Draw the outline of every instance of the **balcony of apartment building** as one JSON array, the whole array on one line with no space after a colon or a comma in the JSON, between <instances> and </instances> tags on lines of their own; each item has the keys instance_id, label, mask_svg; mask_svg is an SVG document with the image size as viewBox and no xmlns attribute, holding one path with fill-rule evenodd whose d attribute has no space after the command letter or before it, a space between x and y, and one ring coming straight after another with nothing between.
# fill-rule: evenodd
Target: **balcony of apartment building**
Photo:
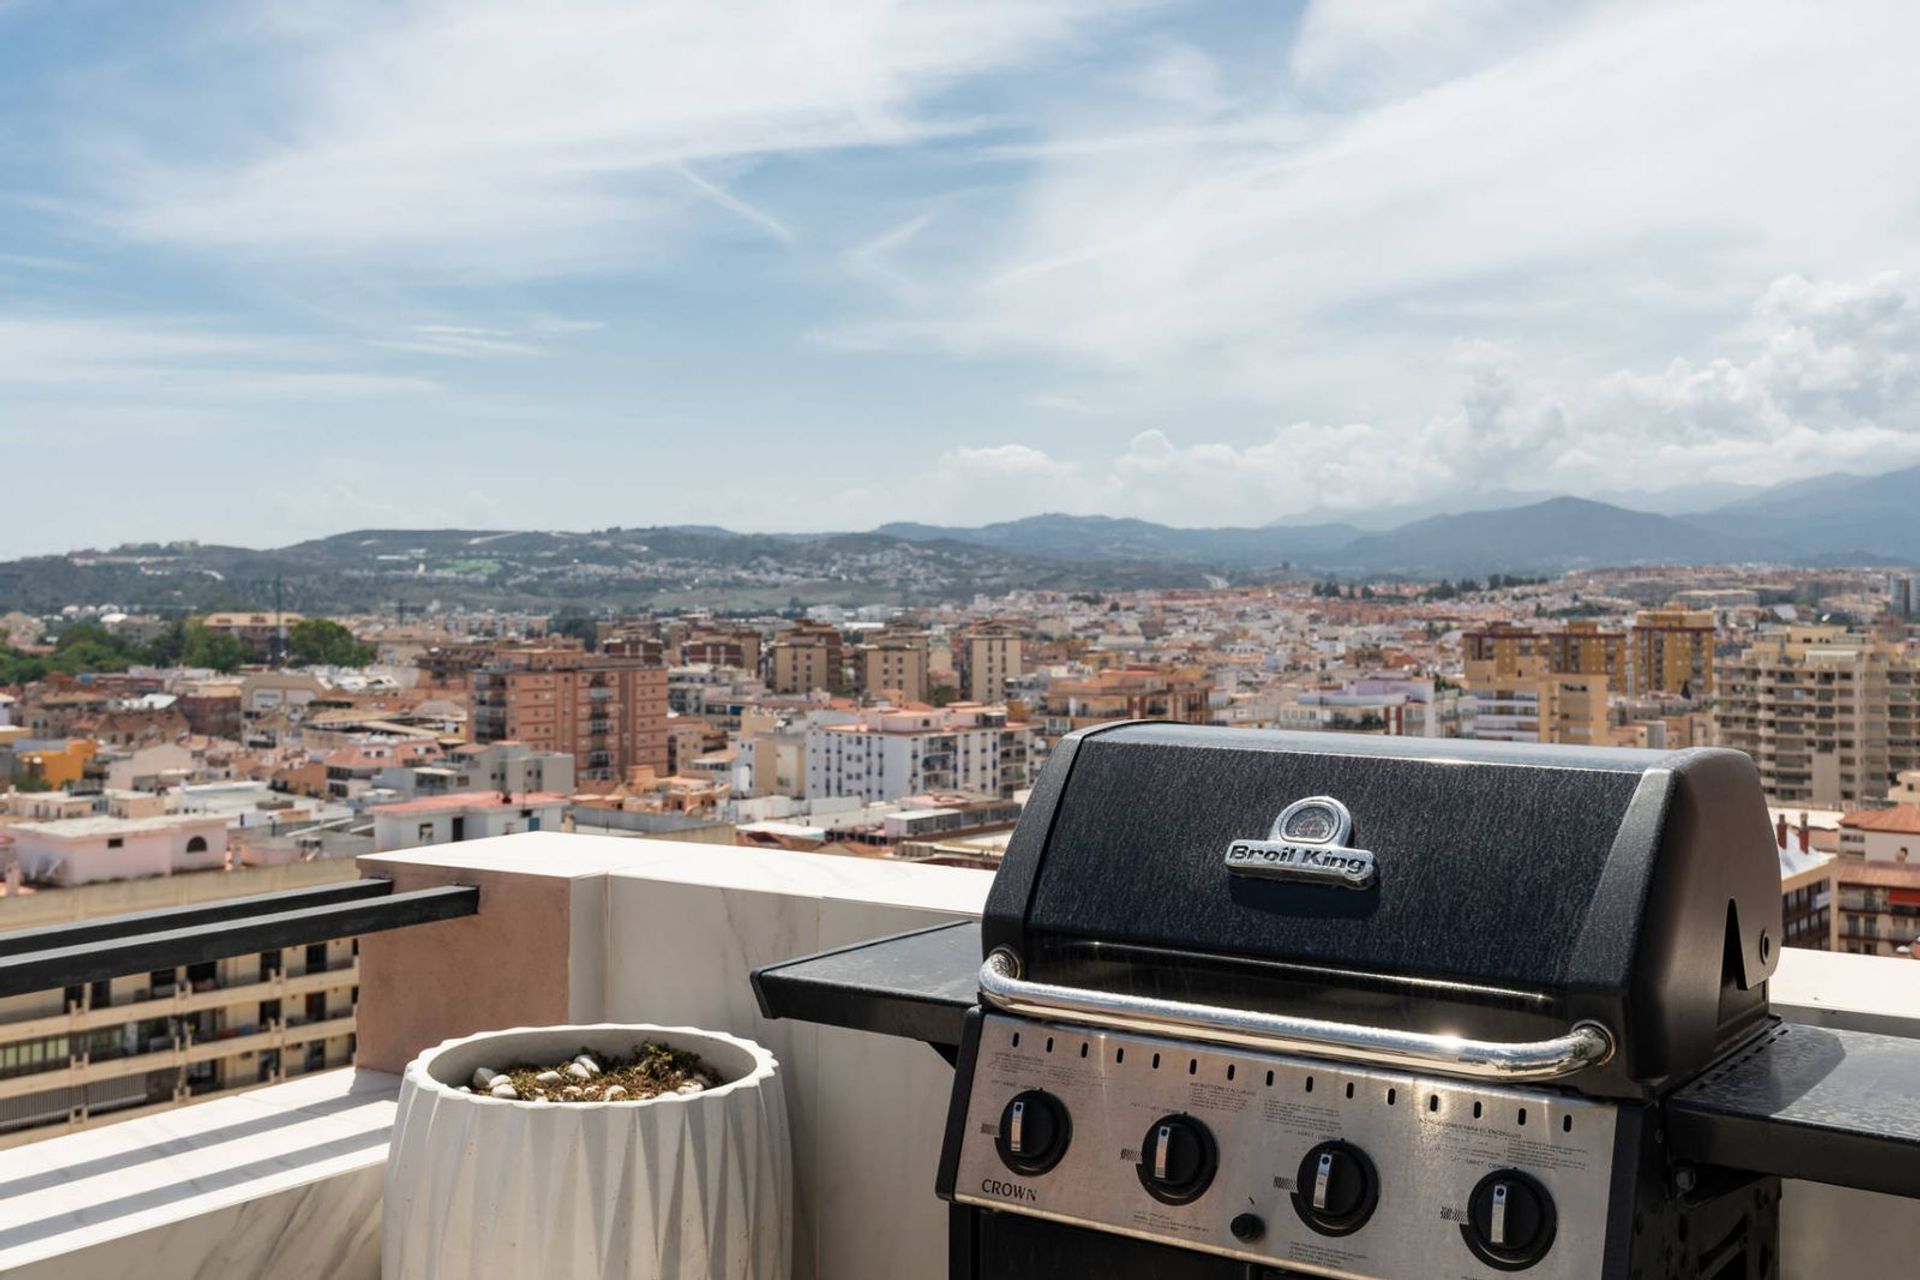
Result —
<instances>
[{"instance_id":1,"label":"balcony of apartment building","mask_svg":"<svg viewBox=\"0 0 1920 1280\"><path fill-rule=\"evenodd\" d=\"M65 1115L62 1127L72 1129L176 1100L283 1079L293 1049L308 1071L346 1064L353 1033L353 992L358 980L357 954L351 939L309 947L288 964L278 952L163 968L135 976L67 985L57 1011L0 1022L0 1147L32 1139L53 1115Z\"/></svg>"},{"instance_id":2,"label":"balcony of apartment building","mask_svg":"<svg viewBox=\"0 0 1920 1280\"><path fill-rule=\"evenodd\" d=\"M923 1044L878 1033L763 1018L748 981L754 968L883 936L980 916L991 871L615 837L534 833L362 858L362 874L389 882L385 903L405 900L425 918L396 928L387 919L361 924L359 1033L356 1063L10 1150L0 1205L0 1270L21 1280L141 1273L145 1280L198 1276L371 1280L380 1273L382 1185L399 1088L396 1072L420 1049L472 1029L604 1020L702 1026L744 1035L766 1045L781 1063L793 1134L794 1280L895 1280L944 1274L949 1213L931 1192L952 1081L951 1067ZM1904 1275L1920 1245L1920 1203L1812 1183L1786 1184L1778 1277ZM1920 1038L1920 1002L1911 961L1788 950L1772 983L1775 1007L1800 1021ZM290 968L306 961L304 946L286 950ZM312 912L309 935L328 927Z\"/></svg>"}]
</instances>

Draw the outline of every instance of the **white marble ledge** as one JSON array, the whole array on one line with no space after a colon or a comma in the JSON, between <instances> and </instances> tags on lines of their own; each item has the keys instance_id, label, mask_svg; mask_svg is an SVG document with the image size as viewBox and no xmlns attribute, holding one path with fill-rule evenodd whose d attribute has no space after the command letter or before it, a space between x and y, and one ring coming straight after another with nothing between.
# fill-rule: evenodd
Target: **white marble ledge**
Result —
<instances>
[{"instance_id":1,"label":"white marble ledge","mask_svg":"<svg viewBox=\"0 0 1920 1280\"><path fill-rule=\"evenodd\" d=\"M1907 1037L1920 1037L1920 960L1785 948L1781 953L1777 969L1769 984L1769 996L1775 1012L1792 1020L1852 1030Z\"/></svg>"},{"instance_id":2,"label":"white marble ledge","mask_svg":"<svg viewBox=\"0 0 1920 1280\"><path fill-rule=\"evenodd\" d=\"M944 912L957 916L979 916L993 877L991 871L928 865L884 859L638 838L555 832L535 832L365 856L359 862L366 872L378 875L383 865L463 869L576 879L605 876L826 899L866 902Z\"/></svg>"},{"instance_id":3,"label":"white marble ledge","mask_svg":"<svg viewBox=\"0 0 1920 1280\"><path fill-rule=\"evenodd\" d=\"M465 868L568 879L598 877L621 867L645 863L652 856L648 849L655 841L542 831L464 841L361 856L356 860L364 872L378 875L383 864L426 867Z\"/></svg>"},{"instance_id":4,"label":"white marble ledge","mask_svg":"<svg viewBox=\"0 0 1920 1280\"><path fill-rule=\"evenodd\" d=\"M380 1184L396 1107L399 1078L390 1074L342 1069L0 1152L0 1274L32 1280L129 1276L151 1280L272 1275L277 1280L378 1275Z\"/></svg>"}]
</instances>

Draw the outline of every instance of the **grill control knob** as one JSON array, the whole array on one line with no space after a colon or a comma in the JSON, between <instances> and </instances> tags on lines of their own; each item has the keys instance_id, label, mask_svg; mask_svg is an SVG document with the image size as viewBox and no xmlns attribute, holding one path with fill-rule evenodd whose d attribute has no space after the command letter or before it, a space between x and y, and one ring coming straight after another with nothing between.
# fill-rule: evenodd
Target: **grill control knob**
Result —
<instances>
[{"instance_id":1,"label":"grill control knob","mask_svg":"<svg viewBox=\"0 0 1920 1280\"><path fill-rule=\"evenodd\" d=\"M1346 1236L1360 1229L1369 1220L1378 1202L1379 1180L1371 1160L1357 1147L1342 1141L1327 1141L1313 1147L1299 1165L1292 1202L1300 1219L1315 1232L1329 1236Z\"/></svg>"},{"instance_id":2,"label":"grill control knob","mask_svg":"<svg viewBox=\"0 0 1920 1280\"><path fill-rule=\"evenodd\" d=\"M1514 1169L1503 1169L1487 1175L1475 1186L1468 1203L1468 1221L1461 1226L1462 1235L1472 1252L1482 1261L1501 1270L1522 1270L1542 1261L1553 1244L1556 1228L1556 1212L1550 1192L1535 1179Z\"/></svg>"},{"instance_id":3,"label":"grill control knob","mask_svg":"<svg viewBox=\"0 0 1920 1280\"><path fill-rule=\"evenodd\" d=\"M1029 1090L1016 1095L1006 1106L1000 1119L996 1143L1001 1160L1014 1172L1031 1176L1045 1173L1057 1165L1067 1150L1071 1137L1071 1123L1067 1109L1056 1097L1042 1090Z\"/></svg>"},{"instance_id":4,"label":"grill control knob","mask_svg":"<svg viewBox=\"0 0 1920 1280\"><path fill-rule=\"evenodd\" d=\"M1217 1169L1217 1149L1212 1135L1204 1124L1191 1116L1172 1114L1156 1120L1147 1130L1141 1145L1141 1156L1137 1171L1142 1185L1155 1199L1168 1204L1185 1204L1197 1199L1208 1189Z\"/></svg>"}]
</instances>

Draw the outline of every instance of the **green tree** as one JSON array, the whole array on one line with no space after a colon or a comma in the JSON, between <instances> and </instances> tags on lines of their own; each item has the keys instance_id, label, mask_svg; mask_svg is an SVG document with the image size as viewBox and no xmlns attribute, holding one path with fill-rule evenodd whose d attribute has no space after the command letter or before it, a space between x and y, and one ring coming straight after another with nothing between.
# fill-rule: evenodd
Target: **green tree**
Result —
<instances>
[{"instance_id":1,"label":"green tree","mask_svg":"<svg viewBox=\"0 0 1920 1280\"><path fill-rule=\"evenodd\" d=\"M205 668L224 673L230 673L239 669L250 655L245 645L236 638L224 632L210 630L201 623L193 622L186 626L181 659L183 666Z\"/></svg>"},{"instance_id":2,"label":"green tree","mask_svg":"<svg viewBox=\"0 0 1920 1280\"><path fill-rule=\"evenodd\" d=\"M295 624L288 633L288 657L296 665L325 665L347 667L362 667L372 662L376 656L375 648L357 641L349 629L335 621L324 618L307 618Z\"/></svg>"},{"instance_id":3,"label":"green tree","mask_svg":"<svg viewBox=\"0 0 1920 1280\"><path fill-rule=\"evenodd\" d=\"M44 657L27 653L4 644L0 644L0 686L17 686L43 679L52 667Z\"/></svg>"},{"instance_id":4,"label":"green tree","mask_svg":"<svg viewBox=\"0 0 1920 1280\"><path fill-rule=\"evenodd\" d=\"M66 626L55 641L54 652L48 664L49 668L70 674L123 671L145 658L144 649L92 621L78 621Z\"/></svg>"},{"instance_id":5,"label":"green tree","mask_svg":"<svg viewBox=\"0 0 1920 1280\"><path fill-rule=\"evenodd\" d=\"M146 662L157 667L173 667L181 665L186 643L186 625L183 620L175 619L146 646Z\"/></svg>"},{"instance_id":6,"label":"green tree","mask_svg":"<svg viewBox=\"0 0 1920 1280\"><path fill-rule=\"evenodd\" d=\"M549 621L549 631L551 635L570 637L580 640L586 650L591 653L597 649L598 631L595 619L583 613L570 613L553 616Z\"/></svg>"}]
</instances>

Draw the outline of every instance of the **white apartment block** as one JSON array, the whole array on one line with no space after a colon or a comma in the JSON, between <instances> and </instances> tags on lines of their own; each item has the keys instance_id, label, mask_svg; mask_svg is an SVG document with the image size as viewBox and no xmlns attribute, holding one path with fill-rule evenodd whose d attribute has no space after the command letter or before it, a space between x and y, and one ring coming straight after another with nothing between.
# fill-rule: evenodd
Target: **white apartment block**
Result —
<instances>
[{"instance_id":1,"label":"white apartment block","mask_svg":"<svg viewBox=\"0 0 1920 1280\"><path fill-rule=\"evenodd\" d=\"M962 792L1007 798L1028 785L1034 731L1028 723L1007 723L1005 707L956 702L945 709L904 710L875 708L864 711L856 722L810 728L806 734L806 798L855 797L872 803L932 792Z\"/></svg>"}]
</instances>

